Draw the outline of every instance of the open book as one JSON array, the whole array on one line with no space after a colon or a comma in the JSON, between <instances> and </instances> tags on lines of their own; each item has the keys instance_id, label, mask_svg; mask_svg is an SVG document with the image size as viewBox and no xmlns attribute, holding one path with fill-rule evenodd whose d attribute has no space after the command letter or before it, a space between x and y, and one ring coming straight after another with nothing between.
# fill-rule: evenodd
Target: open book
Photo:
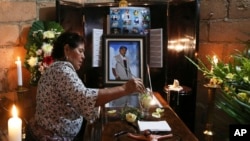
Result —
<instances>
[{"instance_id":1,"label":"open book","mask_svg":"<svg viewBox=\"0 0 250 141\"><path fill-rule=\"evenodd\" d=\"M149 129L149 130L154 131L166 132L171 131L171 127L169 125L165 120L163 121L139 121L138 119L138 122L139 130L142 131Z\"/></svg>"}]
</instances>

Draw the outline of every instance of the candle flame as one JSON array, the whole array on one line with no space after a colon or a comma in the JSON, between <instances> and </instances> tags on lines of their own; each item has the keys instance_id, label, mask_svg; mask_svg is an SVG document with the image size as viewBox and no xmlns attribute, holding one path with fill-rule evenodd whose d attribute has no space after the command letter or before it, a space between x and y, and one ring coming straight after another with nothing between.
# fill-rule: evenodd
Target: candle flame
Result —
<instances>
[{"instance_id":1,"label":"candle flame","mask_svg":"<svg viewBox=\"0 0 250 141\"><path fill-rule=\"evenodd\" d=\"M155 105L156 103L156 101L152 98L151 102L150 100L150 105Z\"/></svg>"},{"instance_id":2,"label":"candle flame","mask_svg":"<svg viewBox=\"0 0 250 141\"><path fill-rule=\"evenodd\" d=\"M18 113L17 110L16 106L14 105L13 104L12 113L13 117L17 117L18 114L16 113Z\"/></svg>"},{"instance_id":3,"label":"candle flame","mask_svg":"<svg viewBox=\"0 0 250 141\"><path fill-rule=\"evenodd\" d=\"M215 55L213 57L213 61L216 66L218 62L218 59Z\"/></svg>"},{"instance_id":4,"label":"candle flame","mask_svg":"<svg viewBox=\"0 0 250 141\"><path fill-rule=\"evenodd\" d=\"M20 61L20 57L18 55L16 62L15 60L15 64L18 64Z\"/></svg>"}]
</instances>

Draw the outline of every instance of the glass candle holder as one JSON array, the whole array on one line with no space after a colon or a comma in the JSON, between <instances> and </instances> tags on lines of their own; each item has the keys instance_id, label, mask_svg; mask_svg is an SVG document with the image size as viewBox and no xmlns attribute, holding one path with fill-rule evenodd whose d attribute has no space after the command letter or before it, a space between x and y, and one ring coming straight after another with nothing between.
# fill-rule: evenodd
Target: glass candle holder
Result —
<instances>
[{"instance_id":1,"label":"glass candle holder","mask_svg":"<svg viewBox=\"0 0 250 141\"><path fill-rule=\"evenodd\" d=\"M147 116L149 113L149 108L151 107L153 100L152 92L150 90L146 90L144 93L140 93L138 96L139 103L140 105L140 109L143 116Z\"/></svg>"}]
</instances>

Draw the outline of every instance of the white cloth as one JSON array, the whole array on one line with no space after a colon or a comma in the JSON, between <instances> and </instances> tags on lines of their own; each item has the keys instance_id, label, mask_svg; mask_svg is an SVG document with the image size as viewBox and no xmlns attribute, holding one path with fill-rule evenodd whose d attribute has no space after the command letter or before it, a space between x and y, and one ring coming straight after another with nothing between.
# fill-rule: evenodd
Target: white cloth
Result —
<instances>
[{"instance_id":1,"label":"white cloth","mask_svg":"<svg viewBox=\"0 0 250 141\"><path fill-rule=\"evenodd\" d=\"M171 127L169 125L165 120L163 121L139 121L138 119L138 124L140 131L144 131L150 129L148 130L155 131L171 131Z\"/></svg>"}]
</instances>

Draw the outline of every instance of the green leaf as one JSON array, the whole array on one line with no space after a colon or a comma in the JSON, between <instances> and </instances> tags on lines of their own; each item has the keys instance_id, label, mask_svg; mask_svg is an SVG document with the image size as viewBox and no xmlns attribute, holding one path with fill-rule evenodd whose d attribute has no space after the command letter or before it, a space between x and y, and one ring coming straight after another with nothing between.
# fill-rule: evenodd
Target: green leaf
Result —
<instances>
[{"instance_id":1,"label":"green leaf","mask_svg":"<svg viewBox=\"0 0 250 141\"><path fill-rule=\"evenodd\" d=\"M56 29L56 31L61 32L65 31L64 30L63 27L59 24L53 21L51 22L52 21L48 22L49 21L46 22L45 20L44 25L45 29L49 29L48 30L52 29Z\"/></svg>"},{"instance_id":2,"label":"green leaf","mask_svg":"<svg viewBox=\"0 0 250 141\"><path fill-rule=\"evenodd\" d=\"M221 94L217 95L216 100L216 106L222 110L230 116L234 118L241 123L250 123L250 105L249 101L250 101L249 97L250 93L250 40L241 43L247 44L245 50L243 51L236 50L236 53L231 55L230 61L226 63L220 61L214 65L212 57L206 56L207 60L211 63L209 65L213 67L213 71L210 71L200 59L193 60L187 57L186 57L196 68L202 72L205 78L212 78L216 80L221 80L222 84L221 85L223 89ZM215 83L212 80L211 83Z\"/></svg>"}]
</instances>

